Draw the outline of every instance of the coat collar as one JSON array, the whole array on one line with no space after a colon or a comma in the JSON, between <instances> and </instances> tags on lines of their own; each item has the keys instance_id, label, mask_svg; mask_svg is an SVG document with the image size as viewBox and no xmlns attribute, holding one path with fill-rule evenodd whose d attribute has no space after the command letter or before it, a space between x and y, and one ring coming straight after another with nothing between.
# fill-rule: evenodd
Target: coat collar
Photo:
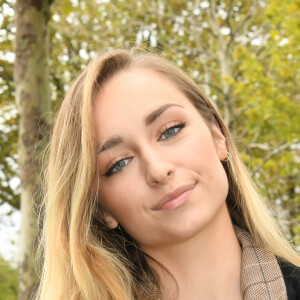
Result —
<instances>
[{"instance_id":1,"label":"coat collar","mask_svg":"<svg viewBox=\"0 0 300 300\"><path fill-rule=\"evenodd\" d=\"M240 244L242 248L242 261L241 284L241 289L244 300L287 300L287 292L281 270L275 255L271 253L256 243L249 233L235 226L235 232Z\"/></svg>"}]
</instances>

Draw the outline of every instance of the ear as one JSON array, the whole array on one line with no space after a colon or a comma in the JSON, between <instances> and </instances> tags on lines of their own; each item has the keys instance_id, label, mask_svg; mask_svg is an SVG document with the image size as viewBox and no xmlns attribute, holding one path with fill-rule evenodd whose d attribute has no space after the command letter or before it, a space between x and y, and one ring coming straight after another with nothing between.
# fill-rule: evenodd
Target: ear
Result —
<instances>
[{"instance_id":1,"label":"ear","mask_svg":"<svg viewBox=\"0 0 300 300\"><path fill-rule=\"evenodd\" d=\"M214 143L214 145L220 161L225 160L227 157L227 153L228 151L226 145L226 139L223 134L217 122L214 117L211 127L211 131Z\"/></svg>"},{"instance_id":2,"label":"ear","mask_svg":"<svg viewBox=\"0 0 300 300\"><path fill-rule=\"evenodd\" d=\"M114 229L117 228L118 224L117 220L109 213L106 210L103 215L106 226L110 229Z\"/></svg>"}]
</instances>

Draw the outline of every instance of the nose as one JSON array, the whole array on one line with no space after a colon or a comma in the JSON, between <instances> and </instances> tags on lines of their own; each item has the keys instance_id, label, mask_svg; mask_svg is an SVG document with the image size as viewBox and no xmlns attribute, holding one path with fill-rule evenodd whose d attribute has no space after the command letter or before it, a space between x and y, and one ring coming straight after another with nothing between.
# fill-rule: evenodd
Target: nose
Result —
<instances>
[{"instance_id":1,"label":"nose","mask_svg":"<svg viewBox=\"0 0 300 300\"><path fill-rule=\"evenodd\" d=\"M146 182L151 186L157 186L162 185L166 183L173 178L175 171L174 164L170 160L167 154L161 151L157 150L152 150L148 149L144 153L142 158L145 172Z\"/></svg>"}]
</instances>

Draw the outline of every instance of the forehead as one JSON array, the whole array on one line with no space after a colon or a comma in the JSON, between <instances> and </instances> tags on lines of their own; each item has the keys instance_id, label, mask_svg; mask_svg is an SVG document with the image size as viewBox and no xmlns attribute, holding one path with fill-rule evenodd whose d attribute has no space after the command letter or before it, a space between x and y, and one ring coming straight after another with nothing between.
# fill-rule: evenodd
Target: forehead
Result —
<instances>
[{"instance_id":1,"label":"forehead","mask_svg":"<svg viewBox=\"0 0 300 300\"><path fill-rule=\"evenodd\" d=\"M137 68L122 71L113 76L110 80L103 85L95 100L95 114L97 131L102 133L108 130L110 131L126 125L131 125L138 122L140 123L147 114L159 106L169 103L177 104L194 109L193 105L187 98L176 86L172 81L165 76L152 70Z\"/></svg>"},{"instance_id":2,"label":"forehead","mask_svg":"<svg viewBox=\"0 0 300 300\"><path fill-rule=\"evenodd\" d=\"M118 73L105 83L96 97L96 106L103 109L100 110L105 111L112 107L114 110L110 112L117 112L119 108L124 107L128 113L131 109L142 108L154 108L158 105L162 105L165 103L169 103L171 99L176 104L181 104L192 105L186 97L172 81L164 75L152 70L140 68L132 68L134 69L125 70Z\"/></svg>"}]
</instances>

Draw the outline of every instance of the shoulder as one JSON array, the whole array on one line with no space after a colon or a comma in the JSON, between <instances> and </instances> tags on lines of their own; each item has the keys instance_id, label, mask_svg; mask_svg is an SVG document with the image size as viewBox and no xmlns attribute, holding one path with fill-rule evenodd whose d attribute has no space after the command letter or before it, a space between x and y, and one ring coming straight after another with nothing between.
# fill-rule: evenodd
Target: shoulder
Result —
<instances>
[{"instance_id":1,"label":"shoulder","mask_svg":"<svg viewBox=\"0 0 300 300\"><path fill-rule=\"evenodd\" d=\"M287 262L278 259L279 266L280 266L285 283L287 291L288 299L291 300L296 300L300 298L300 268L293 265Z\"/></svg>"}]
</instances>

